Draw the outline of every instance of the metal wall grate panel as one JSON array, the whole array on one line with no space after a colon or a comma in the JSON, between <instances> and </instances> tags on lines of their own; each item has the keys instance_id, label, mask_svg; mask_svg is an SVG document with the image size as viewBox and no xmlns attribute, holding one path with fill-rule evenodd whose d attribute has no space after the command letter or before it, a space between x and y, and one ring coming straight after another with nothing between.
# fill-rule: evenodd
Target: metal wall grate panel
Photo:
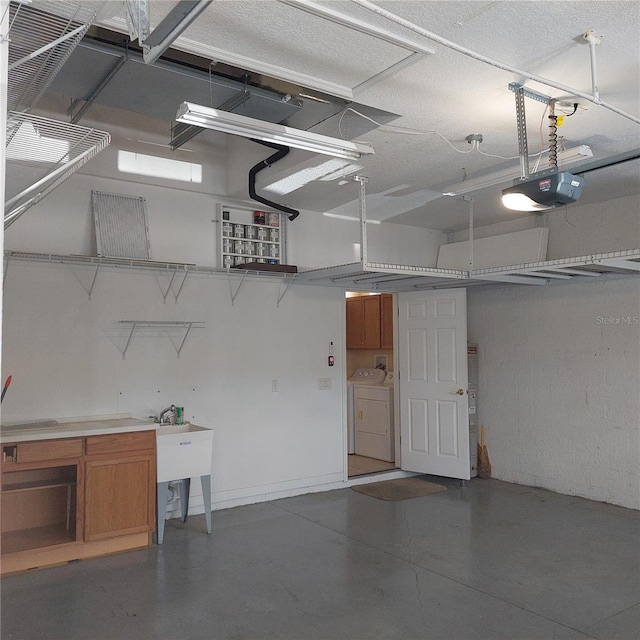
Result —
<instances>
[{"instance_id":1,"label":"metal wall grate panel","mask_svg":"<svg viewBox=\"0 0 640 640\"><path fill-rule=\"evenodd\" d=\"M141 197L135 197L92 191L92 205L95 223L98 255L115 258L150 259L150 251L148 237L148 225L145 199Z\"/></svg>"}]
</instances>

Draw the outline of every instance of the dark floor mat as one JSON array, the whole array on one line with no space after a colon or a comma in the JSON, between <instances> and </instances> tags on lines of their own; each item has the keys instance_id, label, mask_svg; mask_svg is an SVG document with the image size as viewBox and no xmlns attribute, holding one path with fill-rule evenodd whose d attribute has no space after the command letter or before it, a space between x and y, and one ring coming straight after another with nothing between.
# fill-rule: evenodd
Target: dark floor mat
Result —
<instances>
[{"instance_id":1,"label":"dark floor mat","mask_svg":"<svg viewBox=\"0 0 640 640\"><path fill-rule=\"evenodd\" d=\"M443 492L447 490L445 486L424 480L420 477L411 477L352 486L351 488L355 491L378 499L390 501L398 501L431 495L437 493Z\"/></svg>"}]
</instances>

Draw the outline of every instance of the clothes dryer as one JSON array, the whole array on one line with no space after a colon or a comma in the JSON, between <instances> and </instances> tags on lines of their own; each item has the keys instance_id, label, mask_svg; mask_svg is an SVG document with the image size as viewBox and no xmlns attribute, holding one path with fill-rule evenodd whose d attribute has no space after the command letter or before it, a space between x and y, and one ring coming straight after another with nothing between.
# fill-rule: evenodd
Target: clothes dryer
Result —
<instances>
[{"instance_id":1,"label":"clothes dryer","mask_svg":"<svg viewBox=\"0 0 640 640\"><path fill-rule=\"evenodd\" d=\"M354 384L355 454L389 462L395 462L395 449L393 385L381 383L383 384L371 385Z\"/></svg>"},{"instance_id":2,"label":"clothes dryer","mask_svg":"<svg viewBox=\"0 0 640 640\"><path fill-rule=\"evenodd\" d=\"M361 386L380 385L384 383L386 374L382 369L372 368L358 368L354 373L347 381L347 416L348 438L348 453L351 454L355 453L355 414L354 391L355 385Z\"/></svg>"}]
</instances>

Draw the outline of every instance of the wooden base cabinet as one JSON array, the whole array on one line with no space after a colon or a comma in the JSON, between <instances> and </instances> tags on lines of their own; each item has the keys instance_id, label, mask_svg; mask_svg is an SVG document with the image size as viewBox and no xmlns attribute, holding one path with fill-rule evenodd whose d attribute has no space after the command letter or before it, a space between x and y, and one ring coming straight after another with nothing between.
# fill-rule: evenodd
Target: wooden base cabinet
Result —
<instances>
[{"instance_id":1,"label":"wooden base cabinet","mask_svg":"<svg viewBox=\"0 0 640 640\"><path fill-rule=\"evenodd\" d=\"M3 446L1 507L2 511L2 537L0 542L3 574L149 545L155 526L155 497L156 475L155 430L139 432L19 443Z\"/></svg>"},{"instance_id":2,"label":"wooden base cabinet","mask_svg":"<svg viewBox=\"0 0 640 640\"><path fill-rule=\"evenodd\" d=\"M123 434L95 436L86 438L85 524L84 539L88 541L114 536L155 530L156 467L155 430Z\"/></svg>"}]
</instances>

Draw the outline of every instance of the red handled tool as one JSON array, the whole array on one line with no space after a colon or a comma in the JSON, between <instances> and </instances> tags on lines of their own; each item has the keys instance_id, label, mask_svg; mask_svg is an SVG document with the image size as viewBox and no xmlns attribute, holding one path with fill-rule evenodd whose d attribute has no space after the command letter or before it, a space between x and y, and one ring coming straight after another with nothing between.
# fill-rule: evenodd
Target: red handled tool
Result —
<instances>
[{"instance_id":1,"label":"red handled tool","mask_svg":"<svg viewBox=\"0 0 640 640\"><path fill-rule=\"evenodd\" d=\"M12 376L10 375L9 375L6 380L0 396L0 403L2 402L8 389L10 385L12 380Z\"/></svg>"}]
</instances>

